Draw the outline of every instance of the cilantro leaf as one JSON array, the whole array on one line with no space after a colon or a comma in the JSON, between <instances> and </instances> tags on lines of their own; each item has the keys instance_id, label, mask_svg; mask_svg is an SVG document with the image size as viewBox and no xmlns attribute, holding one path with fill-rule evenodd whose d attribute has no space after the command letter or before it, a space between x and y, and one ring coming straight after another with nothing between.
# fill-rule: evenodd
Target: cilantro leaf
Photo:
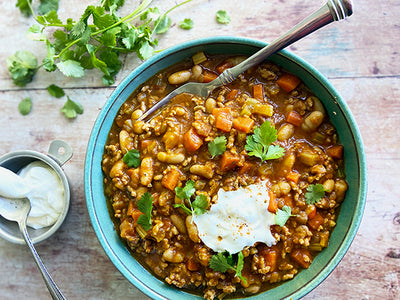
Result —
<instances>
[{"instance_id":1,"label":"cilantro leaf","mask_svg":"<svg viewBox=\"0 0 400 300\"><path fill-rule=\"evenodd\" d=\"M78 61L72 60L65 60L67 61L62 61L56 64L58 69L66 76L73 77L82 77L84 74L84 70L80 63Z\"/></svg>"},{"instance_id":2,"label":"cilantro leaf","mask_svg":"<svg viewBox=\"0 0 400 300\"><path fill-rule=\"evenodd\" d=\"M213 159L215 156L222 155L226 149L226 143L227 141L225 136L219 136L215 138L214 139L214 140L208 143L208 149Z\"/></svg>"},{"instance_id":3,"label":"cilantro leaf","mask_svg":"<svg viewBox=\"0 0 400 300\"><path fill-rule=\"evenodd\" d=\"M183 188L179 187L175 188L176 197L183 200L188 200L190 207L189 209L185 204L175 204L174 207L177 208L182 208L186 213L190 215L194 214L199 215L205 213L208 205L208 201L206 196L202 194L196 196L195 200L191 203L190 199L195 192L195 185L194 181L190 180L188 180Z\"/></svg>"},{"instance_id":4,"label":"cilantro leaf","mask_svg":"<svg viewBox=\"0 0 400 300\"><path fill-rule=\"evenodd\" d=\"M266 160L281 158L284 154L284 149L277 145L271 145L271 143L275 142L277 138L277 132L276 130L269 121L265 121L260 127L255 127L253 135L247 137L246 142L245 149L248 153L248 155L253 156L260 158L262 162Z\"/></svg>"},{"instance_id":5,"label":"cilantro leaf","mask_svg":"<svg viewBox=\"0 0 400 300\"><path fill-rule=\"evenodd\" d=\"M179 22L180 29L181 28L187 30L189 30L193 28L193 20L192 20L189 18L185 18L184 20Z\"/></svg>"},{"instance_id":6,"label":"cilantro leaf","mask_svg":"<svg viewBox=\"0 0 400 300\"><path fill-rule=\"evenodd\" d=\"M28 17L32 14L31 7L32 0L18 0L16 4L16 7L18 7L23 15L26 17Z\"/></svg>"},{"instance_id":7,"label":"cilantro leaf","mask_svg":"<svg viewBox=\"0 0 400 300\"><path fill-rule=\"evenodd\" d=\"M127 167L132 167L136 168L140 166L141 161L140 158L140 154L139 150L135 149L130 149L132 150L128 150L126 154L123 157L123 161L129 166Z\"/></svg>"},{"instance_id":8,"label":"cilantro leaf","mask_svg":"<svg viewBox=\"0 0 400 300\"><path fill-rule=\"evenodd\" d=\"M38 12L40 15L44 15L50 12L51 11L57 11L59 6L59 0L40 0L40 4L38 8Z\"/></svg>"},{"instance_id":9,"label":"cilantro leaf","mask_svg":"<svg viewBox=\"0 0 400 300\"><path fill-rule=\"evenodd\" d=\"M195 200L191 203L192 207L193 210L196 215L200 215L206 212L206 209L208 205L207 197L205 195L201 194L196 196Z\"/></svg>"},{"instance_id":10,"label":"cilantro leaf","mask_svg":"<svg viewBox=\"0 0 400 300\"><path fill-rule=\"evenodd\" d=\"M21 114L25 116L26 115L30 113L32 105L31 98L27 97L20 101L18 108Z\"/></svg>"},{"instance_id":11,"label":"cilantro leaf","mask_svg":"<svg viewBox=\"0 0 400 300\"><path fill-rule=\"evenodd\" d=\"M175 187L175 191L176 195L179 199L185 200L186 198L188 201L195 192L195 185L194 181L190 180L188 180L183 188L179 187Z\"/></svg>"},{"instance_id":12,"label":"cilantro leaf","mask_svg":"<svg viewBox=\"0 0 400 300\"><path fill-rule=\"evenodd\" d=\"M281 209L278 209L276 214L274 218L275 224L280 226L283 227L286 223L288 219L292 216L291 213L291 207L285 205L285 206L282 207L282 211Z\"/></svg>"},{"instance_id":13,"label":"cilantro leaf","mask_svg":"<svg viewBox=\"0 0 400 300\"><path fill-rule=\"evenodd\" d=\"M224 273L229 270L234 270L236 274L234 275L238 277L246 283L247 282L246 278L241 275L241 272L243 268L244 262L244 257L241 251L238 253L238 257L236 265L236 268L234 265L234 261L232 255L226 252L220 252L212 256L209 262L209 267L214 270L217 271Z\"/></svg>"},{"instance_id":14,"label":"cilantro leaf","mask_svg":"<svg viewBox=\"0 0 400 300\"><path fill-rule=\"evenodd\" d=\"M114 10L116 10L124 5L124 0L102 0L102 1L101 5L106 9L104 10L110 11L114 6Z\"/></svg>"},{"instance_id":15,"label":"cilantro leaf","mask_svg":"<svg viewBox=\"0 0 400 300\"><path fill-rule=\"evenodd\" d=\"M46 36L41 32L41 28L38 24L34 24L29 28L27 32L27 36L30 40L39 41L44 41L46 40Z\"/></svg>"},{"instance_id":16,"label":"cilantro leaf","mask_svg":"<svg viewBox=\"0 0 400 300\"><path fill-rule=\"evenodd\" d=\"M37 59L35 55L27 51L21 50L12 55L7 58L7 64L8 70L15 84L22 87L26 85L27 83L31 82L37 70L38 66Z\"/></svg>"},{"instance_id":17,"label":"cilantro leaf","mask_svg":"<svg viewBox=\"0 0 400 300\"><path fill-rule=\"evenodd\" d=\"M83 107L79 103L72 100L67 96L67 100L63 107L61 108L61 112L68 118L72 119L77 117L77 114L82 114L83 112Z\"/></svg>"},{"instance_id":18,"label":"cilantro leaf","mask_svg":"<svg viewBox=\"0 0 400 300\"><path fill-rule=\"evenodd\" d=\"M153 206L153 199L152 195L148 192L145 192L141 197L141 198L137 203L138 209L144 214L139 216L137 223L140 224L147 232L151 227L151 214Z\"/></svg>"},{"instance_id":19,"label":"cilantro leaf","mask_svg":"<svg viewBox=\"0 0 400 300\"><path fill-rule=\"evenodd\" d=\"M323 185L321 184L312 184L307 187L307 191L305 195L305 199L307 204L314 204L320 201L325 195L325 189Z\"/></svg>"},{"instance_id":20,"label":"cilantro leaf","mask_svg":"<svg viewBox=\"0 0 400 300\"><path fill-rule=\"evenodd\" d=\"M165 32L170 28L171 24L171 19L165 14L161 16L156 20L156 24L154 30L156 34L166 33Z\"/></svg>"},{"instance_id":21,"label":"cilantro leaf","mask_svg":"<svg viewBox=\"0 0 400 300\"><path fill-rule=\"evenodd\" d=\"M54 84L50 84L46 89L48 90L49 94L57 98L60 98L64 96L65 94L63 89Z\"/></svg>"},{"instance_id":22,"label":"cilantro leaf","mask_svg":"<svg viewBox=\"0 0 400 300\"><path fill-rule=\"evenodd\" d=\"M216 18L218 23L222 24L226 24L230 23L231 19L230 17L225 10L219 10L216 14Z\"/></svg>"}]
</instances>

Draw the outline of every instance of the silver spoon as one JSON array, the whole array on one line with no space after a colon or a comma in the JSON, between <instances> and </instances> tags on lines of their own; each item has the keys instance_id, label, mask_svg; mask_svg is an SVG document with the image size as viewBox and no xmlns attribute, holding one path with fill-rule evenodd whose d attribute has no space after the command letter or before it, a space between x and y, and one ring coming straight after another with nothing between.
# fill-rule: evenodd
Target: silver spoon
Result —
<instances>
[{"instance_id":1,"label":"silver spoon","mask_svg":"<svg viewBox=\"0 0 400 300\"><path fill-rule=\"evenodd\" d=\"M226 70L222 73L214 80L208 83L189 82L181 86L170 93L145 112L138 120L145 120L156 111L170 101L175 96L182 93L189 93L198 95L202 97L207 97L215 88L229 83L236 79L239 74L260 63L268 57L273 54L293 43L305 36L334 21L340 21L353 14L353 5L351 0L328 0L328 2L318 10L296 25L289 31L236 66Z\"/></svg>"},{"instance_id":2,"label":"silver spoon","mask_svg":"<svg viewBox=\"0 0 400 300\"><path fill-rule=\"evenodd\" d=\"M0 197L0 214L6 219L17 222L24 239L27 244L42 275L48 289L53 299L61 299L65 300L65 298L55 283L46 269L44 265L36 251L30 238L27 231L26 223L27 217L30 211L31 207L30 202L28 198L11 199Z\"/></svg>"}]
</instances>

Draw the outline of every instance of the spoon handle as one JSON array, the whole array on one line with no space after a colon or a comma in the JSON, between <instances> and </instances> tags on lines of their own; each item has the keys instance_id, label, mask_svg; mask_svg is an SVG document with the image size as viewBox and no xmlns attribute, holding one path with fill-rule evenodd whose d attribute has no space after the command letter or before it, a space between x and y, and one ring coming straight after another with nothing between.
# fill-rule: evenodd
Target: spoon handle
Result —
<instances>
[{"instance_id":1,"label":"spoon handle","mask_svg":"<svg viewBox=\"0 0 400 300\"><path fill-rule=\"evenodd\" d=\"M29 237L26 226L25 222L20 222L19 225L20 230L23 235L24 239L27 244L40 271L53 300L64 300L66 299L61 292L51 277L35 249L32 242Z\"/></svg>"},{"instance_id":2,"label":"spoon handle","mask_svg":"<svg viewBox=\"0 0 400 300\"><path fill-rule=\"evenodd\" d=\"M308 17L296 25L290 30L256 53L235 67L225 70L215 81L221 80L217 84L227 84L235 80L237 76L252 67L257 65L263 61L269 56L293 43L309 34L334 21L338 21L343 20L353 14L353 5L351 0L328 0L327 3Z\"/></svg>"}]
</instances>

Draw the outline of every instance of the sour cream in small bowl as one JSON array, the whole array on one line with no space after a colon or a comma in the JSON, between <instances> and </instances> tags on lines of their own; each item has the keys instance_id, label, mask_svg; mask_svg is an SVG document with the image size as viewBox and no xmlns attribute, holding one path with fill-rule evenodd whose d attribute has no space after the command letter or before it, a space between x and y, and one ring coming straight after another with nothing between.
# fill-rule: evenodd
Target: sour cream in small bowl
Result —
<instances>
[{"instance_id":1,"label":"sour cream in small bowl","mask_svg":"<svg viewBox=\"0 0 400 300\"><path fill-rule=\"evenodd\" d=\"M33 243L38 243L46 239L56 232L65 219L69 208L70 198L70 192L67 178L61 166L67 162L72 156L72 150L69 145L62 141L56 140L49 145L48 156L35 151L27 150L21 150L8 153L0 157L0 167L5 169L0 169L1 179L3 183L0 188L3 197L18 198L24 196L28 197L31 203L31 210L27 218L28 233ZM0 216L0 237L17 244L26 244L20 233L17 223L9 221ZM16 175L10 175L9 171L13 172Z\"/></svg>"}]
</instances>

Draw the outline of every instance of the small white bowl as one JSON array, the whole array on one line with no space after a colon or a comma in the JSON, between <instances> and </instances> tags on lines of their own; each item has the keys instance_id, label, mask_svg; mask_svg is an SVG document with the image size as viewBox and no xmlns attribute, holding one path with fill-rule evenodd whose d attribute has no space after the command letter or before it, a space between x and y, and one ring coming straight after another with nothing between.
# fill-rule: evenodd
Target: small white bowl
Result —
<instances>
[{"instance_id":1,"label":"small white bowl","mask_svg":"<svg viewBox=\"0 0 400 300\"><path fill-rule=\"evenodd\" d=\"M45 163L55 171L59 177L64 187L64 206L61 215L53 225L39 229L27 228L29 236L34 244L42 241L46 239L56 232L65 219L69 209L70 199L70 193L69 184L66 176L61 167L63 165L72 157L72 148L66 143L60 140L51 141L47 155L31 150L19 150L8 153L0 157L0 166L8 169L16 173L31 162L39 160ZM0 216L0 237L1 237L15 244L25 244L25 242L20 231L17 223L6 219Z\"/></svg>"}]
</instances>

